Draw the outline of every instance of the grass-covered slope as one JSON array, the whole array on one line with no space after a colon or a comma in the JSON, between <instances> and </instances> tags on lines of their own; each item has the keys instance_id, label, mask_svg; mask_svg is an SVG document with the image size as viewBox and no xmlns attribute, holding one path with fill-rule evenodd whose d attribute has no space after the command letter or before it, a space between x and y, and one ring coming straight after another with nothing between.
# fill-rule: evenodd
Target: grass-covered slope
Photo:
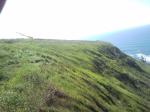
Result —
<instances>
[{"instance_id":1,"label":"grass-covered slope","mask_svg":"<svg viewBox=\"0 0 150 112\"><path fill-rule=\"evenodd\" d=\"M0 112L149 112L150 108L150 75L149 66L142 63L138 62L120 51L119 49L107 43L102 42L72 41L41 40L1 40L0 43Z\"/></svg>"}]
</instances>

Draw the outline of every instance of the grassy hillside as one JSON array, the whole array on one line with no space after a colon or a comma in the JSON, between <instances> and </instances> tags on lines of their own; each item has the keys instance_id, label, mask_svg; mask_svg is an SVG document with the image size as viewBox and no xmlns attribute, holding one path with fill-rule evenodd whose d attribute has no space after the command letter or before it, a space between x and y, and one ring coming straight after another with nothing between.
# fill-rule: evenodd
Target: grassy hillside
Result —
<instances>
[{"instance_id":1,"label":"grassy hillside","mask_svg":"<svg viewBox=\"0 0 150 112\"><path fill-rule=\"evenodd\" d=\"M120 51L119 49L115 47L110 44L102 42L74 41L38 40L1 40L0 43L0 112L149 112L150 108L150 75L149 66L143 63L138 62Z\"/></svg>"}]
</instances>

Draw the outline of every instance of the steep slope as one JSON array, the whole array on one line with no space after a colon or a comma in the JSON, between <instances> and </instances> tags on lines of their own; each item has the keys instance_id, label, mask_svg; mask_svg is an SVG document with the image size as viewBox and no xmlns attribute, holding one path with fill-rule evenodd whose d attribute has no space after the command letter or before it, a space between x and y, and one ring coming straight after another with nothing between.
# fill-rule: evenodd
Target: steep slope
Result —
<instances>
[{"instance_id":1,"label":"steep slope","mask_svg":"<svg viewBox=\"0 0 150 112\"><path fill-rule=\"evenodd\" d=\"M137 62L132 58L123 53L117 48L107 43L102 42L74 41L38 40L1 40L0 43L0 112L35 112L39 111L40 112L149 112L150 108L150 73L148 70L149 66L141 62Z\"/></svg>"}]
</instances>

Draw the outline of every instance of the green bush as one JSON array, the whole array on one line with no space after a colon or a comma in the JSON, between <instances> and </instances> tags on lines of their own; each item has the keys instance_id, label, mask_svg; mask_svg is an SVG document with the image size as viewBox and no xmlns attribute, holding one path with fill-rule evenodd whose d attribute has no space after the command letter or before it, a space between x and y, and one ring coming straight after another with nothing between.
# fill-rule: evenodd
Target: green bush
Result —
<instances>
[{"instance_id":1,"label":"green bush","mask_svg":"<svg viewBox=\"0 0 150 112\"><path fill-rule=\"evenodd\" d=\"M2 112L6 112L4 111L9 112L11 109L11 112L15 112L17 110L15 109L22 108L24 103L24 98L17 93L12 91L6 91L8 92L4 92L0 94L0 111Z\"/></svg>"},{"instance_id":2,"label":"green bush","mask_svg":"<svg viewBox=\"0 0 150 112\"><path fill-rule=\"evenodd\" d=\"M44 81L44 80L42 76L37 74L38 73L32 73L30 74L24 75L23 78L25 82L29 82L35 85L39 85L45 82Z\"/></svg>"}]
</instances>

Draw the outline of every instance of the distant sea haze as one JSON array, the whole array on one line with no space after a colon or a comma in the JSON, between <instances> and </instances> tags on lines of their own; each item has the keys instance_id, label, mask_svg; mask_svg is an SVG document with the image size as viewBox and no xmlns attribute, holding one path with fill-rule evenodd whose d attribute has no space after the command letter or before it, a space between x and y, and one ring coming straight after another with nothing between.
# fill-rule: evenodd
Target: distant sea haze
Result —
<instances>
[{"instance_id":1,"label":"distant sea haze","mask_svg":"<svg viewBox=\"0 0 150 112\"><path fill-rule=\"evenodd\" d=\"M150 63L150 25L145 26L141 27L125 30L120 31L107 34L97 36L95 39L97 39L105 41L110 42L121 49L121 50L129 55L130 55L136 58L143 58L147 61L146 62Z\"/></svg>"}]
</instances>

